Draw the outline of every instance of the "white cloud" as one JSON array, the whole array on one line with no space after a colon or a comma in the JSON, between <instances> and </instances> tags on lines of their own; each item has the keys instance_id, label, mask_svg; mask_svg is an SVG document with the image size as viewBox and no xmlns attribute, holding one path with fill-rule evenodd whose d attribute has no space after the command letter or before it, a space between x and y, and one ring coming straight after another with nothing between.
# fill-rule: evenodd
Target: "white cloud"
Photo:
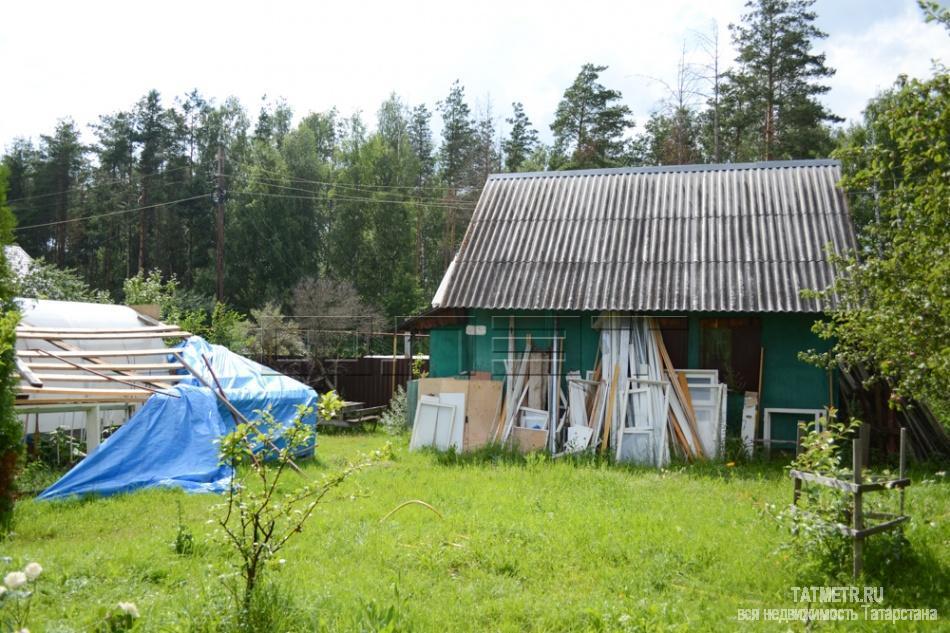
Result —
<instances>
[{"instance_id":1,"label":"white cloud","mask_svg":"<svg viewBox=\"0 0 950 633\"><path fill-rule=\"evenodd\" d=\"M742 14L743 0L694 0L557 2L492 0L476 4L444 2L218 2L171 0L161 3L121 1L69 3L35 0L7 6L0 36L0 59L4 59L4 97L0 122L0 148L17 135L33 136L51 131L57 118L70 115L83 127L102 114L129 107L148 90L156 87L168 102L194 88L218 100L235 94L255 116L262 95L285 97L299 115L336 106L345 114L360 109L371 120L380 102L393 90L412 104L424 102L432 107L458 77L473 104L489 95L500 120L508 115L511 101L524 101L529 116L547 139L556 104L585 61L611 66L601 80L621 92L641 123L664 92L649 76L672 80L684 38L718 20L724 66L733 58L726 26ZM831 65L839 69L828 101L836 111L854 117L877 88L889 85L898 72L925 73L934 49L947 46L935 26L925 26L911 3L910 8L890 23L876 23L864 32L839 36L830 24L830 38L823 43Z\"/></svg>"},{"instance_id":2,"label":"white cloud","mask_svg":"<svg viewBox=\"0 0 950 633\"><path fill-rule=\"evenodd\" d=\"M925 77L931 74L932 60L937 58L950 63L950 38L941 26L925 23L916 7L908 5L899 15L877 21L863 32L829 37L825 44L828 64L838 71L830 82L831 90L825 99L834 112L851 120L859 120L867 101L882 90L889 88L900 74L916 77Z\"/></svg>"}]
</instances>

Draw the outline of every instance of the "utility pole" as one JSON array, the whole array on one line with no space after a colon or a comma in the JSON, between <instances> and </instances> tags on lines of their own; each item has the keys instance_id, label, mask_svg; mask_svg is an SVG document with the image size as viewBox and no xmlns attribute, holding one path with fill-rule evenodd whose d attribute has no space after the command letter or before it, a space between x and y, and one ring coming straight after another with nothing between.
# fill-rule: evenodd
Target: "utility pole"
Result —
<instances>
[{"instance_id":1,"label":"utility pole","mask_svg":"<svg viewBox=\"0 0 950 633\"><path fill-rule=\"evenodd\" d=\"M224 164L225 154L223 146L219 146L217 155L216 186L213 196L213 201L215 205L215 214L216 232L215 245L216 267L216 298L218 302L224 302L224 212L226 195L224 177Z\"/></svg>"}]
</instances>

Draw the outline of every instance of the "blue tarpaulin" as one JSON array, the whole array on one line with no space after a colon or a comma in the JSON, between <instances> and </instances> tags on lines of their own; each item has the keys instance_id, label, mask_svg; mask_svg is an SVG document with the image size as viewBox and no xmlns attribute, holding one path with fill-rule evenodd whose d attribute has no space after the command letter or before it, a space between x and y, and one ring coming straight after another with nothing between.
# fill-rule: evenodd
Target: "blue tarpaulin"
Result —
<instances>
[{"instance_id":1,"label":"blue tarpaulin","mask_svg":"<svg viewBox=\"0 0 950 633\"><path fill-rule=\"evenodd\" d=\"M184 361L209 385L216 386L215 377L229 401L250 421L260 420L260 411L267 410L274 419L285 424L293 420L301 406L313 409L306 419L308 423L316 425L316 413L317 395L313 389L302 383L233 352L222 346L210 344L200 337L191 337L182 346ZM224 404L219 403L219 412L224 419L232 421L232 415ZM202 384L195 377L187 381L195 385ZM214 375L209 370L203 358L208 358Z\"/></svg>"},{"instance_id":2,"label":"blue tarpaulin","mask_svg":"<svg viewBox=\"0 0 950 633\"><path fill-rule=\"evenodd\" d=\"M220 492L226 490L232 475L232 468L219 463L217 440L233 429L234 420L230 412L210 390L193 378L180 381L176 387L150 397L136 414L93 452L37 498L54 499L93 494L105 496L147 487L178 487L190 492ZM312 388L234 353L221 346L211 345L199 337L191 337L183 346L183 359L212 386L216 384L202 358L207 358L224 393L234 406L251 421L260 420L260 410L268 410L276 422L287 425L297 416L299 406L315 408L317 397ZM316 425L316 414L311 412L306 421Z\"/></svg>"},{"instance_id":3,"label":"blue tarpaulin","mask_svg":"<svg viewBox=\"0 0 950 633\"><path fill-rule=\"evenodd\" d=\"M159 394L150 397L132 418L64 476L40 495L38 499L52 499L93 493L104 496L146 487L177 487L196 492L217 492L225 490L231 475L231 467L219 464L217 439L229 431L230 425L224 422L218 411L216 398L209 389L183 385L169 391L181 397Z\"/></svg>"}]
</instances>

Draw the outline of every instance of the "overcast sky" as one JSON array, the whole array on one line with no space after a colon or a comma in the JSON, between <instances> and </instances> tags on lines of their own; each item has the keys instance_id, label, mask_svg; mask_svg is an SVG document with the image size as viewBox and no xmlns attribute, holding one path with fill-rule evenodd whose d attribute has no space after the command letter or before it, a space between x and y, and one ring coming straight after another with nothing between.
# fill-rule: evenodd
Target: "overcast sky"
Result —
<instances>
[{"instance_id":1,"label":"overcast sky","mask_svg":"<svg viewBox=\"0 0 950 633\"><path fill-rule=\"evenodd\" d=\"M84 129L102 114L129 108L149 89L159 89L167 103L194 88L217 100L234 94L256 115L262 96L286 98L298 117L335 106L346 115L359 109L372 119L381 101L394 90L409 103L436 104L456 77L463 82L472 106L491 101L502 128L512 101L521 101L546 140L558 100L585 61L609 66L602 82L622 92L637 121L642 123L664 94L663 85L650 77L672 81L684 42L698 61L696 31L707 33L718 23L725 64L734 58L727 27L741 16L743 0L685 0L492 2L242 2L177 1L151 2L53 2L34 0L4 6L0 42L4 91L0 107L0 148L17 136L34 137L51 132L58 118L70 116ZM826 100L834 113L853 119L876 92L891 85L897 75L928 76L934 57L950 63L950 39L941 27L925 24L913 0L818 0L819 24L830 36L818 45L837 72Z\"/></svg>"}]
</instances>

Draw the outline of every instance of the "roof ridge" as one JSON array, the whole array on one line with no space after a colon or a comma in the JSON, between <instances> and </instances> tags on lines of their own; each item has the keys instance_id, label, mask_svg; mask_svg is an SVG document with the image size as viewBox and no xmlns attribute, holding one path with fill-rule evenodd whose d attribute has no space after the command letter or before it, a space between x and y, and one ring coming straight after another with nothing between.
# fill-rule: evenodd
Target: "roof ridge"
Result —
<instances>
[{"instance_id":1,"label":"roof ridge","mask_svg":"<svg viewBox=\"0 0 950 633\"><path fill-rule=\"evenodd\" d=\"M671 173L683 173L713 171L739 171L757 169L780 169L804 167L841 167L841 162L836 159L827 158L825 159L806 159L736 163L721 163L628 167L602 168L594 169L537 171L532 172L496 173L489 175L488 180L501 180L527 178L542 178L572 176L586 176Z\"/></svg>"}]
</instances>

